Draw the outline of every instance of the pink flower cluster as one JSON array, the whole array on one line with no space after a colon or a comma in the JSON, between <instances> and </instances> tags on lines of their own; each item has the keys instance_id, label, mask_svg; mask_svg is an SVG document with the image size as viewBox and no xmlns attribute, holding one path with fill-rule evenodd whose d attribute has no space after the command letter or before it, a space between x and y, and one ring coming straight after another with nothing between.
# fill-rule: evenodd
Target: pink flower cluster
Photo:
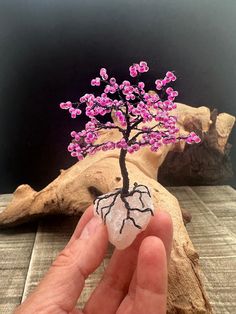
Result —
<instances>
[{"instance_id":1,"label":"pink flower cluster","mask_svg":"<svg viewBox=\"0 0 236 314\"><path fill-rule=\"evenodd\" d=\"M155 81L157 91L158 90L162 90L162 88L166 86L169 83L173 81L176 81L176 77L173 72L168 71L166 74L165 78L161 80L159 79Z\"/></svg>"},{"instance_id":2,"label":"pink flower cluster","mask_svg":"<svg viewBox=\"0 0 236 314\"><path fill-rule=\"evenodd\" d=\"M101 79L98 77L94 78L96 79L92 79L91 84L93 86L100 86L101 82Z\"/></svg>"},{"instance_id":3,"label":"pink flower cluster","mask_svg":"<svg viewBox=\"0 0 236 314\"><path fill-rule=\"evenodd\" d=\"M82 112L81 110L77 108L73 108L72 105L73 104L69 101L65 102L67 103L62 102L61 104L60 102L60 108L63 109L69 109L69 113L71 114L71 118L73 118L73 119L77 117L78 114L79 116Z\"/></svg>"},{"instance_id":4,"label":"pink flower cluster","mask_svg":"<svg viewBox=\"0 0 236 314\"><path fill-rule=\"evenodd\" d=\"M189 144L200 143L201 141L201 139L193 132L192 131L186 139L186 142Z\"/></svg>"},{"instance_id":5,"label":"pink flower cluster","mask_svg":"<svg viewBox=\"0 0 236 314\"><path fill-rule=\"evenodd\" d=\"M129 67L130 76L133 77L139 76L138 75L139 73L143 73L148 72L149 68L146 62L144 61L142 61L138 64L133 64L133 65Z\"/></svg>"},{"instance_id":6,"label":"pink flower cluster","mask_svg":"<svg viewBox=\"0 0 236 314\"><path fill-rule=\"evenodd\" d=\"M86 123L85 129L79 132L71 131L72 141L68 146L68 150L72 156L81 160L88 154L94 154L99 151L104 151L116 149L120 149L127 150L128 153L133 153L137 151L142 147L149 146L152 151L157 151L162 145L173 144L180 140L185 140L188 144L199 143L200 139L193 131L187 136L180 136L179 130L176 126L176 116L170 112L177 107L174 101L179 93L167 85L176 80L176 76L172 72L168 71L164 79L155 81L156 89L161 92L160 96L156 93L149 93L145 91L145 83L139 80L134 84L127 80L123 80L119 85L114 77L109 78L106 68L100 69L100 77L97 77L91 81L91 86L100 86L104 83L104 89L100 96L96 96L88 93L79 98L79 102L75 103L69 101L59 104L61 108L69 111L73 119L82 113L83 108L90 121ZM121 134L121 139L116 142L108 141L103 143L97 144L100 135L99 131L103 129L117 129ZM149 70L147 63L142 61L138 64L133 64L129 69L131 77L135 77ZM103 116L111 113L113 110L119 124L110 122L102 123L96 117L100 115ZM130 130L134 131L131 136Z\"/></svg>"}]
</instances>

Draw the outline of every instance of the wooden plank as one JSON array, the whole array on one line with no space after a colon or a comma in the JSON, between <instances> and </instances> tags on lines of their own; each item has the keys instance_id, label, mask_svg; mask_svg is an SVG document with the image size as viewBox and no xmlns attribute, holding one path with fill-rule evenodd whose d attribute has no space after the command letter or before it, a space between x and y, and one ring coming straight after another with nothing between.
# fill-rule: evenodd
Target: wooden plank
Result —
<instances>
[{"instance_id":1,"label":"wooden plank","mask_svg":"<svg viewBox=\"0 0 236 314\"><path fill-rule=\"evenodd\" d=\"M58 254L65 246L74 230L76 225L79 218L78 217L56 216L52 216L40 220L37 232L30 262L25 285L22 298L22 302L28 296L30 292L34 289L45 274L54 260Z\"/></svg>"},{"instance_id":2,"label":"wooden plank","mask_svg":"<svg viewBox=\"0 0 236 314\"><path fill-rule=\"evenodd\" d=\"M0 314L7 314L12 313L13 309L21 302L22 295L31 255L34 243L37 225L35 223L31 224L25 225L6 230L0 230L0 304ZM10 195L0 195L0 206L3 211L12 196Z\"/></svg>"},{"instance_id":3,"label":"wooden plank","mask_svg":"<svg viewBox=\"0 0 236 314\"><path fill-rule=\"evenodd\" d=\"M192 187L193 190L216 216L230 231L236 235L236 190L229 186L219 186L203 187L199 187Z\"/></svg>"},{"instance_id":4,"label":"wooden plank","mask_svg":"<svg viewBox=\"0 0 236 314\"><path fill-rule=\"evenodd\" d=\"M190 211L192 215L192 222L186 226L191 239L200 256L200 264L203 272L202 277L212 305L216 313L226 314L231 313L236 313L236 238L234 233L221 221L217 217L191 188L187 187L175 187L167 189L177 197L182 207ZM235 211L234 218L236 213Z\"/></svg>"}]
</instances>

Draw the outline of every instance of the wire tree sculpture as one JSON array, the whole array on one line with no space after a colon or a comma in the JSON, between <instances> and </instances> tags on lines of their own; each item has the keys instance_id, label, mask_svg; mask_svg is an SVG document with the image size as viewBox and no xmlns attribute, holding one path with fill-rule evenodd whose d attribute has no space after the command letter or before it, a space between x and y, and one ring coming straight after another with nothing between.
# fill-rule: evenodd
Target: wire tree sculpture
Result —
<instances>
[{"instance_id":1,"label":"wire tree sculpture","mask_svg":"<svg viewBox=\"0 0 236 314\"><path fill-rule=\"evenodd\" d=\"M200 138L193 132L186 136L180 135L179 130L176 126L177 117L171 114L171 111L176 108L175 99L178 94L169 84L175 81L177 76L172 72L168 71L163 79L158 79L155 81L156 93L149 93L145 91L145 83L140 80L142 74L148 72L149 68L146 62L142 61L129 67L129 73L133 81L125 80L119 84L113 76L110 79L105 68L100 69L100 77L93 78L90 84L94 87L104 85L103 92L98 96L91 94L86 94L81 97L78 102L73 103L69 101L60 103L60 107L69 111L72 118L75 118L83 112L91 119L86 124L84 130L77 132L75 131L71 132L72 140L68 147L68 151L79 160L82 160L87 154L92 155L99 151L104 151L120 149L119 162L121 173L123 180L123 185L121 189L109 195L113 197L109 204L101 207L100 214L105 223L108 215L118 196L121 198L127 210L127 215L121 223L120 232L121 234L127 220L131 221L136 228L141 228L130 214L132 210L148 211L152 214L152 208L145 208L142 198L142 194L150 194L148 188L142 185L135 184L133 188L130 187L128 171L126 165L126 157L127 153L131 154L148 145L154 153L163 145L174 143L178 141L183 140L190 144L200 142ZM100 133L102 129L117 129L120 133L121 137L117 142L109 141L97 144ZM110 115L113 111L119 123L117 124L110 122L103 123L99 120L99 116ZM141 208L135 208L130 205L126 198L135 194L139 196ZM96 211L98 211L100 201L109 196L99 196L96 205Z\"/></svg>"}]
</instances>

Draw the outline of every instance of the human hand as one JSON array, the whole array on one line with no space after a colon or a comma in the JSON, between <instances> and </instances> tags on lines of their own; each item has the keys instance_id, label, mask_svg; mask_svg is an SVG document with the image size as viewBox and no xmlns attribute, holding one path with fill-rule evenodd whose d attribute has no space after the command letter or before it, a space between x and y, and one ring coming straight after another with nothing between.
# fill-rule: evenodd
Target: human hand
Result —
<instances>
[{"instance_id":1,"label":"human hand","mask_svg":"<svg viewBox=\"0 0 236 314\"><path fill-rule=\"evenodd\" d=\"M133 244L125 250L115 250L100 282L85 305L83 310L76 309L75 306L84 286L85 280L101 263L105 254L108 242L108 238L106 228L98 217L93 217L92 205L90 206L82 216L69 242L53 263L47 274L30 296L15 310L15 314L83 314L157 314L166 314L167 284L167 266L172 244L172 224L170 216L164 212L156 212L145 231L138 235Z\"/></svg>"}]
</instances>

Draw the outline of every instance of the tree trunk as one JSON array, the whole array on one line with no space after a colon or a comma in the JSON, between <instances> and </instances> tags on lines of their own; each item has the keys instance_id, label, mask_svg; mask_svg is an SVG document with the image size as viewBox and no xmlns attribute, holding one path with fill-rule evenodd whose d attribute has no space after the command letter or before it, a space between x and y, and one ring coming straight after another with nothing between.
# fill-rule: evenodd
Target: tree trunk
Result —
<instances>
[{"instance_id":1,"label":"tree trunk","mask_svg":"<svg viewBox=\"0 0 236 314\"><path fill-rule=\"evenodd\" d=\"M129 181L128 172L126 166L125 157L126 159L127 150L121 149L119 159L119 163L121 171L121 173L123 180L123 185L121 194L123 195L127 195L129 190Z\"/></svg>"}]
</instances>

